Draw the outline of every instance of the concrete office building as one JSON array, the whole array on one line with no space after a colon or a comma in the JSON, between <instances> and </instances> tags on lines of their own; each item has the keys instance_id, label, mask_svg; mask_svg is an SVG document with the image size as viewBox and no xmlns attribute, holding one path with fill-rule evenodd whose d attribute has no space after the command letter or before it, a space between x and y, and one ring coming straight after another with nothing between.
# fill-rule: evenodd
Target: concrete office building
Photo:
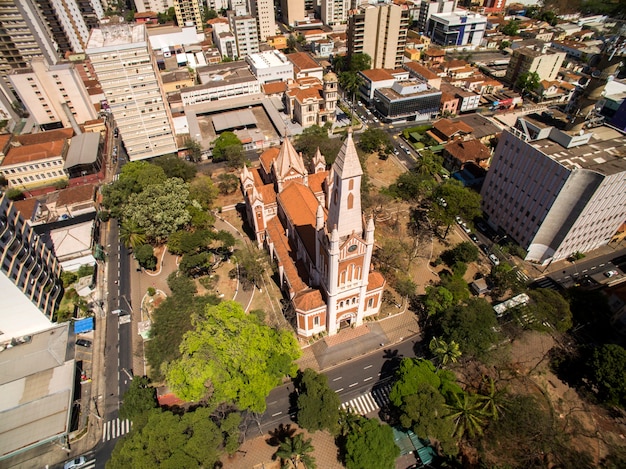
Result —
<instances>
[{"instance_id":1,"label":"concrete office building","mask_svg":"<svg viewBox=\"0 0 626 469\"><path fill-rule=\"evenodd\" d=\"M462 10L458 10L448 13L432 14L428 22L427 30L427 34L434 43L445 46L480 46L486 29L487 19L482 15Z\"/></svg>"},{"instance_id":2,"label":"concrete office building","mask_svg":"<svg viewBox=\"0 0 626 469\"><path fill-rule=\"evenodd\" d=\"M439 111L442 92L431 87L425 82L413 79L411 80L396 81L391 87L376 89L374 93L374 105L376 109L380 114L385 122L403 121L407 120L414 121L426 121L435 118Z\"/></svg>"},{"instance_id":3,"label":"concrete office building","mask_svg":"<svg viewBox=\"0 0 626 469\"><path fill-rule=\"evenodd\" d=\"M346 24L348 20L348 13L350 6L350 0L321 0L321 19L323 23L333 28Z\"/></svg>"},{"instance_id":4,"label":"concrete office building","mask_svg":"<svg viewBox=\"0 0 626 469\"><path fill-rule=\"evenodd\" d=\"M539 76L540 80L554 81L566 56L566 52L555 52L548 49L547 44L542 47L525 47L514 50L508 65L505 77L505 80L514 84L518 77L522 74L530 72L536 72Z\"/></svg>"},{"instance_id":5,"label":"concrete office building","mask_svg":"<svg viewBox=\"0 0 626 469\"><path fill-rule=\"evenodd\" d=\"M237 46L237 58L243 58L250 54L257 53L259 52L259 37L257 27L256 18L250 15L236 15L234 11L230 11L228 17L230 28L235 38Z\"/></svg>"},{"instance_id":6,"label":"concrete office building","mask_svg":"<svg viewBox=\"0 0 626 469\"><path fill-rule=\"evenodd\" d=\"M276 34L276 28L274 4L272 0L251 0L250 5L251 15L255 17L257 21L258 32L259 40L262 42L266 42L268 37L270 37Z\"/></svg>"},{"instance_id":7,"label":"concrete office building","mask_svg":"<svg viewBox=\"0 0 626 469\"><path fill-rule=\"evenodd\" d=\"M171 115L166 99L155 59L150 47L144 25L134 24L120 24L92 30L87 49L87 53L118 126L121 137L131 161L150 158L177 151Z\"/></svg>"},{"instance_id":8,"label":"concrete office building","mask_svg":"<svg viewBox=\"0 0 626 469\"><path fill-rule=\"evenodd\" d=\"M347 37L348 41L348 56L360 53L368 54L371 58L371 68L381 68L394 69L402 66L409 20L409 11L407 5L398 5L391 3L383 3L375 5L365 4L350 12Z\"/></svg>"},{"instance_id":9,"label":"concrete office building","mask_svg":"<svg viewBox=\"0 0 626 469\"><path fill-rule=\"evenodd\" d=\"M148 11L159 13L165 13L169 8L174 6L174 0L133 0L137 12L142 13Z\"/></svg>"},{"instance_id":10,"label":"concrete office building","mask_svg":"<svg viewBox=\"0 0 626 469\"><path fill-rule=\"evenodd\" d=\"M620 131L604 126L585 131L569 131L567 117L553 110L542 115L534 114L518 118L516 126L502 133L481 192L483 209L491 226L506 235L527 250L526 260L546 265L553 261L562 260L576 252L587 252L607 244L626 218L626 136Z\"/></svg>"},{"instance_id":11,"label":"concrete office building","mask_svg":"<svg viewBox=\"0 0 626 469\"><path fill-rule=\"evenodd\" d=\"M202 32L204 28L202 18L202 14L199 0L174 0L174 6L177 22L178 25L183 26L193 24L198 32Z\"/></svg>"},{"instance_id":12,"label":"concrete office building","mask_svg":"<svg viewBox=\"0 0 626 469\"><path fill-rule=\"evenodd\" d=\"M37 124L44 130L54 128L74 126L97 118L97 112L91 101L89 94L78 72L72 63L62 63L55 65L49 65L42 57L31 60L30 68L15 70L9 74L8 78L13 88Z\"/></svg>"},{"instance_id":13,"label":"concrete office building","mask_svg":"<svg viewBox=\"0 0 626 469\"><path fill-rule=\"evenodd\" d=\"M293 79L294 75L294 67L292 62L281 52L276 50L261 52L255 54L251 54L246 57L246 61L250 67L251 72L255 75L258 81L262 84L280 81L286 82Z\"/></svg>"},{"instance_id":14,"label":"concrete office building","mask_svg":"<svg viewBox=\"0 0 626 469\"><path fill-rule=\"evenodd\" d=\"M419 4L419 9L417 19L418 31L424 33L427 31L428 21L433 14L450 13L456 9L456 0L422 0Z\"/></svg>"}]
</instances>

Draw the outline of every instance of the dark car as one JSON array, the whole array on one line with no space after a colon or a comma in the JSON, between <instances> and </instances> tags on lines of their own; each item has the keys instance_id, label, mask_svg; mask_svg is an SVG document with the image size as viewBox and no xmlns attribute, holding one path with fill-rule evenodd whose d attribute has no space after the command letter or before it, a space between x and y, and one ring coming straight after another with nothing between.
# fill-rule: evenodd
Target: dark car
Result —
<instances>
[{"instance_id":1,"label":"dark car","mask_svg":"<svg viewBox=\"0 0 626 469\"><path fill-rule=\"evenodd\" d=\"M472 241L477 243L479 240L477 236L473 233L472 232L469 236Z\"/></svg>"},{"instance_id":2,"label":"dark car","mask_svg":"<svg viewBox=\"0 0 626 469\"><path fill-rule=\"evenodd\" d=\"M486 255L490 251L488 246L484 244L480 244L480 248Z\"/></svg>"},{"instance_id":3,"label":"dark car","mask_svg":"<svg viewBox=\"0 0 626 469\"><path fill-rule=\"evenodd\" d=\"M90 347L92 346L92 342L88 340L84 339L79 339L77 340L76 341L76 345L84 347Z\"/></svg>"}]
</instances>

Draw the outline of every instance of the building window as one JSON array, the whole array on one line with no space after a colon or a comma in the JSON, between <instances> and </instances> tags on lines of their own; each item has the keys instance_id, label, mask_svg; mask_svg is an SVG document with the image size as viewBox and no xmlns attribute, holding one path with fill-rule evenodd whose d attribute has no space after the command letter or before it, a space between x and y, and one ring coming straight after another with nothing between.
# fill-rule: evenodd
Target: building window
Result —
<instances>
[{"instance_id":1,"label":"building window","mask_svg":"<svg viewBox=\"0 0 626 469\"><path fill-rule=\"evenodd\" d=\"M372 308L373 306L373 298L370 298L368 301L368 308Z\"/></svg>"},{"instance_id":2,"label":"building window","mask_svg":"<svg viewBox=\"0 0 626 469\"><path fill-rule=\"evenodd\" d=\"M314 326L319 326L320 323L319 316L315 316L317 317L314 317Z\"/></svg>"}]
</instances>

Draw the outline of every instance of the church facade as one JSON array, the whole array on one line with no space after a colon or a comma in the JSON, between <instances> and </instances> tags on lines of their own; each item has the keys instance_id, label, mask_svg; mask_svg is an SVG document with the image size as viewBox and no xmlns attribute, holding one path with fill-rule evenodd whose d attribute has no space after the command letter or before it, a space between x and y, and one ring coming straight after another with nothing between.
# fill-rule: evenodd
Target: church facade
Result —
<instances>
[{"instance_id":1,"label":"church facade","mask_svg":"<svg viewBox=\"0 0 626 469\"><path fill-rule=\"evenodd\" d=\"M372 218L365 220L361 207L361 179L363 172L350 131L330 171L326 169L325 159L318 150L307 170L301 154L297 153L289 139L285 138L280 148L270 148L261 155L259 168L243 168L240 178L246 206L247 221L254 231L258 248L264 247L277 263L281 289L291 302L295 313L295 325L298 335L308 337L324 332L334 336L341 328L361 325L366 317L377 315L380 310L385 281L380 273L372 270L371 262L374 245L374 222Z\"/></svg>"}]
</instances>

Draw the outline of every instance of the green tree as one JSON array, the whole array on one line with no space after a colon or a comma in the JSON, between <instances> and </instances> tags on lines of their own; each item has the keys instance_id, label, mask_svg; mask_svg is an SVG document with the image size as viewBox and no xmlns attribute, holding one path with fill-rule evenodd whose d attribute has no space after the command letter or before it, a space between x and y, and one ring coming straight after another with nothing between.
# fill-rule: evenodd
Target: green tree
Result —
<instances>
[{"instance_id":1,"label":"green tree","mask_svg":"<svg viewBox=\"0 0 626 469\"><path fill-rule=\"evenodd\" d=\"M151 382L147 377L135 376L131 381L129 389L124 394L122 404L119 410L120 419L130 419L135 427L140 426L143 421L142 417L149 411L158 407L156 388L151 386Z\"/></svg>"},{"instance_id":2,"label":"green tree","mask_svg":"<svg viewBox=\"0 0 626 469\"><path fill-rule=\"evenodd\" d=\"M337 433L339 427L340 409L341 403L337 395L328 385L327 377L308 368L299 374L296 380L296 386L298 391L297 408L297 421L299 425L311 432L324 429L328 430L332 433Z\"/></svg>"},{"instance_id":3,"label":"green tree","mask_svg":"<svg viewBox=\"0 0 626 469\"><path fill-rule=\"evenodd\" d=\"M460 438L467 436L471 438L482 434L485 423L480 402L474 394L465 393L455 394L453 404L449 406L451 412L450 417L454 423L454 435Z\"/></svg>"},{"instance_id":4,"label":"green tree","mask_svg":"<svg viewBox=\"0 0 626 469\"><path fill-rule=\"evenodd\" d=\"M428 150L422 150L420 153L420 158L416 161L415 172L423 176L430 176L432 177L440 172L442 168L442 160L439 156L432 152Z\"/></svg>"},{"instance_id":5,"label":"green tree","mask_svg":"<svg viewBox=\"0 0 626 469\"><path fill-rule=\"evenodd\" d=\"M514 36L518 35L519 31L520 21L516 19L513 19L508 22L501 28L501 32L506 35L509 36Z\"/></svg>"},{"instance_id":6,"label":"green tree","mask_svg":"<svg viewBox=\"0 0 626 469\"><path fill-rule=\"evenodd\" d=\"M153 270L156 268L157 260L154 254L154 250L152 246L147 244L144 244L137 247L134 251L134 255L140 266L148 270Z\"/></svg>"},{"instance_id":7,"label":"green tree","mask_svg":"<svg viewBox=\"0 0 626 469\"><path fill-rule=\"evenodd\" d=\"M302 153L304 161L308 165L318 149L325 158L327 164L331 165L338 154L342 144L342 140L338 138L330 138L326 129L317 125L313 125L304 129L302 133L295 138L294 147L297 151Z\"/></svg>"},{"instance_id":8,"label":"green tree","mask_svg":"<svg viewBox=\"0 0 626 469\"><path fill-rule=\"evenodd\" d=\"M10 188L6 191L6 195L9 200L13 201L24 200L25 198L23 191L19 189L15 188Z\"/></svg>"},{"instance_id":9,"label":"green tree","mask_svg":"<svg viewBox=\"0 0 626 469\"><path fill-rule=\"evenodd\" d=\"M572 313L568 302L559 292L548 289L538 289L527 292L531 299L528 308L539 323L543 325L544 321L548 323L559 332L565 332L572 327Z\"/></svg>"},{"instance_id":10,"label":"green tree","mask_svg":"<svg viewBox=\"0 0 626 469\"><path fill-rule=\"evenodd\" d=\"M354 107L355 95L359 88L363 83L363 79L357 72L353 71L348 71L344 72L341 72L338 77L339 83L345 94L346 93L350 96Z\"/></svg>"},{"instance_id":11,"label":"green tree","mask_svg":"<svg viewBox=\"0 0 626 469\"><path fill-rule=\"evenodd\" d=\"M371 58L368 54L364 53L356 53L349 56L350 71L355 72L371 69Z\"/></svg>"},{"instance_id":12,"label":"green tree","mask_svg":"<svg viewBox=\"0 0 626 469\"><path fill-rule=\"evenodd\" d=\"M496 317L492 307L484 298L472 298L468 302L446 310L436 317L438 329L445 341L455 341L459 346L463 354L482 359L486 358L488 352L499 339L499 335L496 331L497 323Z\"/></svg>"},{"instance_id":13,"label":"green tree","mask_svg":"<svg viewBox=\"0 0 626 469\"><path fill-rule=\"evenodd\" d=\"M228 167L232 169L240 169L249 162L243 150L243 147L241 146L232 145L224 149L224 158Z\"/></svg>"},{"instance_id":14,"label":"green tree","mask_svg":"<svg viewBox=\"0 0 626 469\"><path fill-rule=\"evenodd\" d=\"M107 469L138 468L158 467L163 468L182 468L213 467L218 461L224 446L223 435L218 426L211 418L210 410L205 408L199 408L192 412L187 412L179 416L168 411L164 413L158 409L154 409L147 412L145 425L139 429L134 429L126 438L120 439L106 465Z\"/></svg>"},{"instance_id":15,"label":"green tree","mask_svg":"<svg viewBox=\"0 0 626 469\"><path fill-rule=\"evenodd\" d=\"M360 148L367 153L372 153L376 152L386 154L392 153L394 147L390 137L382 128L367 128L364 132L360 134L359 143Z\"/></svg>"},{"instance_id":16,"label":"green tree","mask_svg":"<svg viewBox=\"0 0 626 469\"><path fill-rule=\"evenodd\" d=\"M176 177L181 179L186 182L191 181L196 175L197 171L196 167L172 154L161 156L150 161L155 165L161 167L168 178Z\"/></svg>"},{"instance_id":17,"label":"green tree","mask_svg":"<svg viewBox=\"0 0 626 469\"><path fill-rule=\"evenodd\" d=\"M123 221L120 226L119 236L120 240L124 245L125 247L135 249L145 244L146 242L145 230L141 227L140 227L136 221L129 219Z\"/></svg>"},{"instance_id":18,"label":"green tree","mask_svg":"<svg viewBox=\"0 0 626 469\"><path fill-rule=\"evenodd\" d=\"M280 442L278 449L275 454L275 457L280 458L283 468L290 468L288 467L298 468L301 464L304 465L305 469L316 469L315 459L308 453L312 453L314 449L311 443L311 439L304 439L304 434L300 433L290 437L287 437L284 441Z\"/></svg>"},{"instance_id":19,"label":"green tree","mask_svg":"<svg viewBox=\"0 0 626 469\"><path fill-rule=\"evenodd\" d=\"M404 298L410 297L414 296L416 292L417 286L410 277L406 276L400 276L396 281L395 286L395 290Z\"/></svg>"},{"instance_id":20,"label":"green tree","mask_svg":"<svg viewBox=\"0 0 626 469\"><path fill-rule=\"evenodd\" d=\"M445 367L448 363L456 363L462 354L457 343L453 341L447 342L434 336L429 343L429 349L438 360L441 365Z\"/></svg>"},{"instance_id":21,"label":"green tree","mask_svg":"<svg viewBox=\"0 0 626 469\"><path fill-rule=\"evenodd\" d=\"M241 305L233 301L227 301L207 308L204 316L192 319L194 329L186 333L180 346L181 358L171 363L167 368L167 382L176 395L187 401L206 401L212 408L221 403L233 404L242 409L249 409L255 412L263 412L266 407L265 398L284 376L295 373L294 361L300 356L300 350L291 332L273 329L258 322L257 318L246 314Z\"/></svg>"},{"instance_id":22,"label":"green tree","mask_svg":"<svg viewBox=\"0 0 626 469\"><path fill-rule=\"evenodd\" d=\"M236 251L233 255L234 260L237 262L239 279L243 288L247 289L253 286L258 286L262 284L264 274L268 266L267 255L264 251L251 247L247 246Z\"/></svg>"},{"instance_id":23,"label":"green tree","mask_svg":"<svg viewBox=\"0 0 626 469\"><path fill-rule=\"evenodd\" d=\"M177 178L169 178L162 184L152 184L139 194L131 194L123 212L125 220L131 220L144 230L148 239L153 240L160 243L166 241L169 235L188 223L192 217L186 209L189 193L188 184Z\"/></svg>"},{"instance_id":24,"label":"green tree","mask_svg":"<svg viewBox=\"0 0 626 469\"><path fill-rule=\"evenodd\" d=\"M434 316L439 314L446 310L455 304L453 295L447 288L440 286L439 287L427 286L426 289L426 294L423 301L425 309L429 316Z\"/></svg>"},{"instance_id":25,"label":"green tree","mask_svg":"<svg viewBox=\"0 0 626 469\"><path fill-rule=\"evenodd\" d=\"M475 244L467 241L464 241L449 250L444 251L441 255L441 257L448 266L452 266L458 262L467 263L474 262L478 260L479 251Z\"/></svg>"},{"instance_id":26,"label":"green tree","mask_svg":"<svg viewBox=\"0 0 626 469\"><path fill-rule=\"evenodd\" d=\"M400 449L395 443L391 427L385 424L381 424L376 419L361 418L358 430L347 435L345 446L345 464L348 469L391 469L395 467L395 460L400 454Z\"/></svg>"},{"instance_id":27,"label":"green tree","mask_svg":"<svg viewBox=\"0 0 626 469\"><path fill-rule=\"evenodd\" d=\"M501 262L498 266L493 266L489 277L493 285L492 294L497 297L506 295L509 292L514 295L520 293L525 290L525 286L519 279L517 275L517 268L512 267L508 262Z\"/></svg>"},{"instance_id":28,"label":"green tree","mask_svg":"<svg viewBox=\"0 0 626 469\"><path fill-rule=\"evenodd\" d=\"M525 72L520 74L515 83L516 88L517 88L521 91L523 95L529 92L535 91L539 86L541 80L539 76L536 72Z\"/></svg>"},{"instance_id":29,"label":"green tree","mask_svg":"<svg viewBox=\"0 0 626 469\"><path fill-rule=\"evenodd\" d=\"M228 156L227 149L231 148L236 151L239 150L243 153L243 147L242 143L236 135L233 132L227 131L220 134L218 138L213 142L213 161L216 162L222 161L226 161Z\"/></svg>"},{"instance_id":30,"label":"green tree","mask_svg":"<svg viewBox=\"0 0 626 469\"><path fill-rule=\"evenodd\" d=\"M217 186L220 193L226 195L233 193L239 188L239 179L236 175L227 173L223 173L218 176L218 182Z\"/></svg>"},{"instance_id":31,"label":"green tree","mask_svg":"<svg viewBox=\"0 0 626 469\"><path fill-rule=\"evenodd\" d=\"M505 388L498 388L494 380L489 377L484 377L479 390L477 397L482 404L482 411L485 416L493 420L497 420L503 413L506 409L508 401L508 394Z\"/></svg>"},{"instance_id":32,"label":"green tree","mask_svg":"<svg viewBox=\"0 0 626 469\"><path fill-rule=\"evenodd\" d=\"M208 8L204 10L204 18L203 18L205 22L210 21L208 20L214 19L218 17L218 12L213 9L208 9Z\"/></svg>"},{"instance_id":33,"label":"green tree","mask_svg":"<svg viewBox=\"0 0 626 469\"><path fill-rule=\"evenodd\" d=\"M396 181L386 190L391 196L405 200L405 201L416 202L425 194L431 191L434 180L431 175L426 175L413 171L409 171L399 175Z\"/></svg>"},{"instance_id":34,"label":"green tree","mask_svg":"<svg viewBox=\"0 0 626 469\"><path fill-rule=\"evenodd\" d=\"M622 407L626 407L626 349L617 344L604 344L594 349L590 360L587 367L591 381L596 388L598 395L603 401L613 405L618 405Z\"/></svg>"},{"instance_id":35,"label":"green tree","mask_svg":"<svg viewBox=\"0 0 626 469\"><path fill-rule=\"evenodd\" d=\"M450 227L454 222L457 215L465 219L472 219L480 215L480 195L474 191L465 187L458 181L453 179L449 179L444 182L434 190L431 197L432 201L431 217L434 224L446 226L446 230L443 236L444 240L447 235Z\"/></svg>"},{"instance_id":36,"label":"green tree","mask_svg":"<svg viewBox=\"0 0 626 469\"><path fill-rule=\"evenodd\" d=\"M204 175L197 175L191 182L189 186L189 199L198 201L204 210L208 210L212 208L215 201L219 193L219 189L214 184L210 176Z\"/></svg>"}]
</instances>

